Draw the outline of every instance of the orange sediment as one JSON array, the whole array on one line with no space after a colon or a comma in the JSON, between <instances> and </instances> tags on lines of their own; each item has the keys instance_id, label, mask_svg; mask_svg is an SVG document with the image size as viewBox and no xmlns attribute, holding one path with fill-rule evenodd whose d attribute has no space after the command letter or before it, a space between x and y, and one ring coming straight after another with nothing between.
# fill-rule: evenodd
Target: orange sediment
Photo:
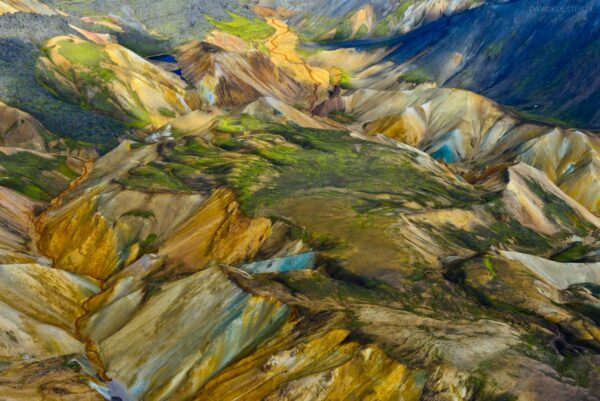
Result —
<instances>
[{"instance_id":1,"label":"orange sediment","mask_svg":"<svg viewBox=\"0 0 600 401\"><path fill-rule=\"evenodd\" d=\"M34 222L36 241L43 235L48 215L53 210L55 210L63 204L66 197L83 183L89 176L93 167L93 160L84 161L81 175L71 182L68 187L57 196L51 200L49 206L36 218ZM83 314L76 319L75 324L75 331L73 334L84 344L86 356L98 375L103 380L109 380L104 365L101 360L97 346L89 337L83 335L80 330L82 321L88 317L90 313L87 307L87 303L94 297L90 297L82 304ZM104 281L99 281L102 289Z\"/></svg>"},{"instance_id":2,"label":"orange sediment","mask_svg":"<svg viewBox=\"0 0 600 401\"><path fill-rule=\"evenodd\" d=\"M49 212L58 208L63 204L65 197L78 187L83 182L87 179L92 169L93 165L93 160L86 160L83 165L82 174L70 183L68 187L57 196L51 200L49 206L37 217L35 221L35 225L36 231L38 238L40 237L44 228Z\"/></svg>"},{"instance_id":3,"label":"orange sediment","mask_svg":"<svg viewBox=\"0 0 600 401\"><path fill-rule=\"evenodd\" d=\"M296 34L291 30L287 24L275 18L267 18L268 24L275 28L276 32L267 40L266 46L272 56L273 62L280 67L288 71L297 79L301 81L310 82L313 88L311 103L311 109L319 101L319 89L328 87L329 77L328 72L319 68L311 66L295 52L299 40ZM324 76L321 78L317 76L319 72Z\"/></svg>"}]
</instances>

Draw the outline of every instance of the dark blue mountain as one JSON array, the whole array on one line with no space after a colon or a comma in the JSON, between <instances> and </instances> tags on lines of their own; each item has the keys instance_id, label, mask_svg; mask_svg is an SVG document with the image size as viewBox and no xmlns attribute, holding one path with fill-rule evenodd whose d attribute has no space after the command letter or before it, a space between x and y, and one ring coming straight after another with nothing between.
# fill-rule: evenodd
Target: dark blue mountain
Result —
<instances>
[{"instance_id":1,"label":"dark blue mountain","mask_svg":"<svg viewBox=\"0 0 600 401\"><path fill-rule=\"evenodd\" d=\"M406 35L391 40L354 42L363 46L386 45L400 46L389 57L399 64L410 62L416 70L413 75L430 78L443 86L464 88L480 93L505 105L513 107L524 116L536 119L559 121L574 126L585 128L600 128L600 63L600 2L596 0L560 2L552 0L516 0L503 3L492 3L432 22Z\"/></svg>"}]
</instances>

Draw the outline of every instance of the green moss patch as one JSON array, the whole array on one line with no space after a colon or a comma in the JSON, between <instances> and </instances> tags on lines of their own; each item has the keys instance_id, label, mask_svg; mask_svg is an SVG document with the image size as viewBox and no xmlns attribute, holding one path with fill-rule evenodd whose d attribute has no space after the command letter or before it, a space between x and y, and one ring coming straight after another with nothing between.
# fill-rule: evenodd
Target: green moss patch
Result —
<instances>
[{"instance_id":1,"label":"green moss patch","mask_svg":"<svg viewBox=\"0 0 600 401\"><path fill-rule=\"evenodd\" d=\"M491 58L495 58L499 56L501 53L504 46L504 44L502 43L497 42L489 45L485 50L485 55Z\"/></svg>"},{"instance_id":2,"label":"green moss patch","mask_svg":"<svg viewBox=\"0 0 600 401\"><path fill-rule=\"evenodd\" d=\"M551 221L559 222L563 227L567 228L573 233L579 235L583 235L589 230L594 227L584 219L562 199L548 192L537 182L531 179L527 179L527 185L543 202L543 210L546 217Z\"/></svg>"},{"instance_id":3,"label":"green moss patch","mask_svg":"<svg viewBox=\"0 0 600 401\"><path fill-rule=\"evenodd\" d=\"M337 26L334 38L335 40L340 41L348 39L352 36L352 28L351 15L345 19L342 23Z\"/></svg>"},{"instance_id":4,"label":"green moss patch","mask_svg":"<svg viewBox=\"0 0 600 401\"><path fill-rule=\"evenodd\" d=\"M160 166L152 164L149 164L140 166L131 170L126 178L118 179L117 181L129 189L158 191L162 190L167 191L188 191L191 189L183 183L164 166Z\"/></svg>"},{"instance_id":5,"label":"green moss patch","mask_svg":"<svg viewBox=\"0 0 600 401\"><path fill-rule=\"evenodd\" d=\"M127 110L123 110L118 106L118 102L113 96L111 82L117 80L117 76L111 68L112 64L105 51L104 46L86 41L75 43L65 39L57 44L58 53L67 59L74 67L66 78L74 82L79 88L78 93L73 93L74 99L66 99L71 102L79 102L83 108L111 116L123 122L130 127L143 128L151 124L150 116L143 103L135 92L131 92L134 101ZM176 116L172 110L162 107L159 112L168 117ZM48 86L48 90L59 96L52 88Z\"/></svg>"},{"instance_id":6,"label":"green moss patch","mask_svg":"<svg viewBox=\"0 0 600 401\"><path fill-rule=\"evenodd\" d=\"M375 303L384 300L390 301L400 299L401 295L391 288L382 283L374 282L364 285L359 285L345 280L333 279L324 272L317 270L309 273L299 272L293 272L282 274L277 277L277 281L282 283L295 292L300 292L311 298L324 299L334 299L338 301L346 301Z\"/></svg>"},{"instance_id":7,"label":"green moss patch","mask_svg":"<svg viewBox=\"0 0 600 401\"><path fill-rule=\"evenodd\" d=\"M407 82L419 84L427 82L431 82L435 80L432 75L428 73L424 70L420 68L416 68L401 75L402 79Z\"/></svg>"},{"instance_id":8,"label":"green moss patch","mask_svg":"<svg viewBox=\"0 0 600 401\"><path fill-rule=\"evenodd\" d=\"M154 212L150 210L140 209L133 209L123 214L122 217L129 216L142 218L147 219L151 219L155 218Z\"/></svg>"},{"instance_id":9,"label":"green moss patch","mask_svg":"<svg viewBox=\"0 0 600 401\"><path fill-rule=\"evenodd\" d=\"M400 21L411 4L413 4L414 0L407 0L402 2L401 2L394 12L388 15L380 21L378 23L375 28L374 33L377 36L385 36L389 35L391 31L390 27Z\"/></svg>"},{"instance_id":10,"label":"green moss patch","mask_svg":"<svg viewBox=\"0 0 600 401\"><path fill-rule=\"evenodd\" d=\"M23 151L8 155L0 153L0 185L5 186L23 194L34 200L48 201L65 189L70 181L79 175L66 165L66 157L59 157L47 158L27 151Z\"/></svg>"},{"instance_id":11,"label":"green moss patch","mask_svg":"<svg viewBox=\"0 0 600 401\"><path fill-rule=\"evenodd\" d=\"M98 66L101 62L106 60L106 56L104 52L103 46L89 42L74 43L70 41L66 40L58 43L58 52L70 62L74 64L84 65L91 67Z\"/></svg>"},{"instance_id":12,"label":"green moss patch","mask_svg":"<svg viewBox=\"0 0 600 401\"><path fill-rule=\"evenodd\" d=\"M342 70L339 83L340 87L344 88L345 89L352 89L351 76L347 71L343 70Z\"/></svg>"},{"instance_id":13,"label":"green moss patch","mask_svg":"<svg viewBox=\"0 0 600 401\"><path fill-rule=\"evenodd\" d=\"M572 262L577 262L595 249L594 247L582 243L582 242L578 242L573 244L566 249L560 251L551 257L552 260L565 263Z\"/></svg>"},{"instance_id":14,"label":"green moss patch","mask_svg":"<svg viewBox=\"0 0 600 401\"><path fill-rule=\"evenodd\" d=\"M351 114L341 111L336 111L329 113L328 117L334 120L343 124L351 124L356 122L356 118Z\"/></svg>"},{"instance_id":15,"label":"green moss patch","mask_svg":"<svg viewBox=\"0 0 600 401\"><path fill-rule=\"evenodd\" d=\"M496 275L496 274L494 270L493 265L489 257L484 257L483 262L484 265L486 269L487 269L493 279Z\"/></svg>"},{"instance_id":16,"label":"green moss patch","mask_svg":"<svg viewBox=\"0 0 600 401\"><path fill-rule=\"evenodd\" d=\"M205 16L208 22L212 24L216 28L227 33L229 33L239 37L249 42L259 43L263 42L268 38L275 33L276 30L264 21L257 18L252 19L232 13L230 13L232 19L228 21L219 21L209 16Z\"/></svg>"},{"instance_id":17,"label":"green moss patch","mask_svg":"<svg viewBox=\"0 0 600 401\"><path fill-rule=\"evenodd\" d=\"M173 111L171 109L163 107L160 107L158 111L159 111L160 114L166 117L173 118L177 116L177 114Z\"/></svg>"},{"instance_id":18,"label":"green moss patch","mask_svg":"<svg viewBox=\"0 0 600 401\"><path fill-rule=\"evenodd\" d=\"M195 177L203 175L213 180L226 183L235 189L245 210L251 212L268 207L292 196L296 193L327 188L334 191L362 194L367 201L360 206L361 212L378 207L396 207L409 200L437 207L445 205L474 202L478 196L470 187L462 185L447 185L445 177L438 177L420 170L415 166L417 154L352 138L345 132L301 128L297 126L263 122L247 116L238 119L223 117L216 125L216 131L222 133L210 145L192 140L178 146L164 158L172 172L182 182L190 182Z\"/></svg>"}]
</instances>

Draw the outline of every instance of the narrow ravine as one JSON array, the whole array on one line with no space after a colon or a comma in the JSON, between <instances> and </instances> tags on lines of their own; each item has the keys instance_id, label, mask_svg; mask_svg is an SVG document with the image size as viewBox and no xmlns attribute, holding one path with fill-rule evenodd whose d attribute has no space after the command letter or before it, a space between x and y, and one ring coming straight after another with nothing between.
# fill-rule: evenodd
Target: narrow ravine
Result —
<instances>
[{"instance_id":1,"label":"narrow ravine","mask_svg":"<svg viewBox=\"0 0 600 401\"><path fill-rule=\"evenodd\" d=\"M280 20L273 18L268 18L267 23L277 30L267 41L266 45L270 53L274 56L274 61L277 61L275 57L280 57L286 62L280 63L284 69L286 63L290 64L289 68L293 70L293 66L298 66L305 71L312 83L312 98L310 102L310 109L314 108L319 99L318 90L323 83L315 76L314 67L310 66L306 61L295 52L299 40L297 35L291 30L287 24Z\"/></svg>"},{"instance_id":2,"label":"narrow ravine","mask_svg":"<svg viewBox=\"0 0 600 401\"><path fill-rule=\"evenodd\" d=\"M88 177L93 167L93 160L84 160L84 162L81 175L71 182L67 188L50 201L49 206L36 218L34 223L36 234L35 243L41 237L43 229L44 229L48 214L52 211L59 208L63 204L66 197L68 195L81 185Z\"/></svg>"},{"instance_id":3,"label":"narrow ravine","mask_svg":"<svg viewBox=\"0 0 600 401\"><path fill-rule=\"evenodd\" d=\"M93 169L94 164L93 160L84 160L81 175L72 181L67 188L50 201L49 205L34 221L34 226L35 230L34 234L33 243L37 249L37 244L44 234L45 227L49 213L57 209L62 206L67 196L77 189L80 185L86 181ZM74 336L84 344L86 357L93 367L95 371L102 380L109 380L105 372L105 368L100 358L96 344L88 337L81 334L81 326L83 321L89 316L90 312L87 307L88 302L94 297L92 296L83 302L81 306L85 313L77 318L74 325L75 329ZM103 291L104 282L98 280L101 290ZM53 260L52 268L60 269L60 265L56 267ZM43 255L51 259L49 255Z\"/></svg>"}]
</instances>

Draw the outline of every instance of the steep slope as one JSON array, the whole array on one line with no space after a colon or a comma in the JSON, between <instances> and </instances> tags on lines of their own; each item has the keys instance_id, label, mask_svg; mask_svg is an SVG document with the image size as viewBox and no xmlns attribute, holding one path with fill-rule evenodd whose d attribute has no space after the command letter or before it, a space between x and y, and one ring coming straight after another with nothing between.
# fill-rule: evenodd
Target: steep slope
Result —
<instances>
[{"instance_id":1,"label":"steep slope","mask_svg":"<svg viewBox=\"0 0 600 401\"><path fill-rule=\"evenodd\" d=\"M385 1L381 0L371 1L358 0L344 1L320 1L304 2L293 0L254 0L255 12L268 15L267 9L272 14L279 15L288 19L295 26L321 40L343 40L387 36L408 32L437 19L481 5L484 1L472 1L402 0Z\"/></svg>"},{"instance_id":2,"label":"steep slope","mask_svg":"<svg viewBox=\"0 0 600 401\"><path fill-rule=\"evenodd\" d=\"M107 278L118 269L138 258L142 253L158 249L167 259L167 265L171 265L180 272L201 270L212 262L234 263L253 256L268 234L270 223L263 219L249 219L239 212L237 203L229 191L212 191L209 182L202 179L180 180L170 172L165 171L155 144L137 148L126 142L96 163L87 182L68 195L67 202L48 213L45 219L40 249L53 259L63 269L100 278ZM118 160L123 163L120 167L113 162Z\"/></svg>"},{"instance_id":3,"label":"steep slope","mask_svg":"<svg viewBox=\"0 0 600 401\"><path fill-rule=\"evenodd\" d=\"M215 267L177 281L163 285L145 304L135 311L130 321L113 334L105 337L99 344L100 354L110 377L125 384L133 396L145 400L187 399L195 393L210 377L263 338L275 332L287 316L287 308L276 301L261 297L255 297L245 293L230 282L228 278ZM146 358L145 353L149 349L155 349L151 359ZM197 320L206 322L201 329L196 325Z\"/></svg>"},{"instance_id":4,"label":"steep slope","mask_svg":"<svg viewBox=\"0 0 600 401\"><path fill-rule=\"evenodd\" d=\"M91 280L80 278L63 271L36 264L12 265L1 265L0 280L2 287L2 301L3 346L1 351L3 360L12 361L22 359L24 354L36 359L83 352L83 345L76 339L75 322L84 312L82 302L99 290L96 283Z\"/></svg>"},{"instance_id":5,"label":"steep slope","mask_svg":"<svg viewBox=\"0 0 600 401\"><path fill-rule=\"evenodd\" d=\"M16 148L0 148L0 165L2 169L0 173L0 184L23 194L34 200L43 201L49 201L63 190L67 188L71 180L77 177L77 173L70 163L71 159L67 156L57 156Z\"/></svg>"},{"instance_id":6,"label":"steep slope","mask_svg":"<svg viewBox=\"0 0 600 401\"><path fill-rule=\"evenodd\" d=\"M348 339L349 331L342 329L327 330L323 328L319 331L309 334L303 339L298 338L298 333L289 333L294 327L285 327L276 337L268 342L265 347L271 355L263 352L258 352L243 359L212 379L194 400L208 400L215 396L223 400L232 400L241 398L273 400L282 399L297 399L301 397L311 397L323 399L340 400L354 397L365 400L392 400L396 399L417 400L422 392L420 381L420 372L411 370L386 356L378 346L372 344L364 346Z\"/></svg>"},{"instance_id":7,"label":"steep slope","mask_svg":"<svg viewBox=\"0 0 600 401\"><path fill-rule=\"evenodd\" d=\"M87 162L97 157L97 152L90 144L67 140L57 137L46 129L42 124L30 115L22 111L0 103L0 183L7 199L20 199L9 188L26 196L22 198L24 209L32 209L31 201L46 202L50 201L68 187L72 181L84 170ZM6 224L11 224L8 220Z\"/></svg>"},{"instance_id":8,"label":"steep slope","mask_svg":"<svg viewBox=\"0 0 600 401\"><path fill-rule=\"evenodd\" d=\"M17 109L8 106L0 102L0 146L7 147L15 147L44 152L46 149L46 142L52 135L36 120L32 116Z\"/></svg>"},{"instance_id":9,"label":"steep slope","mask_svg":"<svg viewBox=\"0 0 600 401\"><path fill-rule=\"evenodd\" d=\"M178 62L181 66L183 76L196 87L203 102L208 105L229 108L250 103L260 97L267 96L309 109L325 96L330 82L329 71L309 65L297 52L299 38L285 23L277 19L268 19L269 25L273 27L273 33L266 36L266 42L258 46L264 46L264 52L255 48L252 44L227 32L213 31L203 42L193 41L181 47L179 51ZM228 26L217 25L227 30Z\"/></svg>"},{"instance_id":10,"label":"steep slope","mask_svg":"<svg viewBox=\"0 0 600 401\"><path fill-rule=\"evenodd\" d=\"M600 114L594 105L598 103L600 81L597 63L588 64L598 56L599 10L595 1L583 1L572 4L558 5L552 1L519 0L486 5L436 21L385 45L400 46L389 58L404 66L406 79L430 80L447 87L458 87L474 91L505 105L514 107L526 116L544 120L556 120L581 128L600 128ZM580 68L589 64L590 68Z\"/></svg>"},{"instance_id":11,"label":"steep slope","mask_svg":"<svg viewBox=\"0 0 600 401\"><path fill-rule=\"evenodd\" d=\"M184 77L195 86L203 102L207 104L227 108L247 104L263 96L270 96L291 101L293 99L304 99L301 86L293 78L275 66L268 56L256 49L245 49L243 53L229 52L224 49L208 43L198 42L192 42L182 48L179 59Z\"/></svg>"},{"instance_id":12,"label":"steep slope","mask_svg":"<svg viewBox=\"0 0 600 401\"><path fill-rule=\"evenodd\" d=\"M0 264L0 285L2 292L0 299L0 352L3 364L0 374L1 381L0 390L2 396L12 400L48 400L52 399L97 400L102 399L89 385L96 381L93 374L80 368L86 364L84 355L85 345L77 330L77 320L86 313L82 304L85 300L99 291L98 283L88 278L76 276L46 265L31 263L27 264Z\"/></svg>"},{"instance_id":13,"label":"steep slope","mask_svg":"<svg viewBox=\"0 0 600 401\"><path fill-rule=\"evenodd\" d=\"M45 262L43 257L38 254L36 241L35 219L42 209L51 201L76 182L79 174L85 172L88 161L97 157L94 150L84 145L66 141L53 135L38 121L28 114L0 103L0 151L0 227L0 262L7 264Z\"/></svg>"},{"instance_id":14,"label":"steep slope","mask_svg":"<svg viewBox=\"0 0 600 401\"><path fill-rule=\"evenodd\" d=\"M465 285L480 293L489 303L501 307L516 307L528 313L533 313L559 326L569 336L582 343L587 343L596 348L600 345L600 333L597 327L588 320L572 313L568 306L589 304L589 309L577 306L576 309L582 311L584 316L594 319L595 301L586 289L584 285L597 284L599 280L600 264L567 264L556 262L530 255L504 251L497 254L489 255L470 261L463 266L465 277ZM519 294L529 294L526 298Z\"/></svg>"},{"instance_id":15,"label":"steep slope","mask_svg":"<svg viewBox=\"0 0 600 401\"><path fill-rule=\"evenodd\" d=\"M293 32L287 24L280 20L274 18L270 18L266 21L277 31L268 39L266 45L274 64L286 71L297 81L304 86L313 86L311 104L310 108L319 100L319 96L328 88L330 80L328 71L315 67L309 65L296 51L300 40L297 34Z\"/></svg>"},{"instance_id":16,"label":"steep slope","mask_svg":"<svg viewBox=\"0 0 600 401\"><path fill-rule=\"evenodd\" d=\"M60 36L46 42L43 49L44 54L37 62L37 76L53 93L71 102L81 102L84 106L109 115L129 125L144 128L158 128L174 117L192 111L186 99L185 83L176 77L155 66L127 49L117 44L102 45L83 40L73 36Z\"/></svg>"},{"instance_id":17,"label":"steep slope","mask_svg":"<svg viewBox=\"0 0 600 401\"><path fill-rule=\"evenodd\" d=\"M65 356L11 364L0 372L0 377L2 381L0 385L0 392L3 396L15 401L45 401L58 399L68 401L101 401L105 399L101 394L88 385L92 377L80 371L80 366L76 355Z\"/></svg>"},{"instance_id":18,"label":"steep slope","mask_svg":"<svg viewBox=\"0 0 600 401\"><path fill-rule=\"evenodd\" d=\"M78 20L66 16L19 12L0 15L0 101L31 114L50 130L62 137L71 138L103 145L114 146L116 137L124 130L123 125L111 118L81 108L80 106L63 101L53 96L34 79L37 59L40 55L40 46L47 40L53 37L75 33L68 23L83 27L92 28Z\"/></svg>"},{"instance_id":19,"label":"steep slope","mask_svg":"<svg viewBox=\"0 0 600 401\"><path fill-rule=\"evenodd\" d=\"M0 256L1 263L9 264L12 263L32 263L39 260L36 247L32 240L35 235L34 224L34 208L38 205L26 197L9 189L4 187L0 187L0 220L2 229L0 231Z\"/></svg>"},{"instance_id":20,"label":"steep slope","mask_svg":"<svg viewBox=\"0 0 600 401\"><path fill-rule=\"evenodd\" d=\"M595 177L599 176L600 138L596 132L581 131L525 122L484 97L463 90L428 88L417 88L410 91L393 91L359 90L342 98L330 112L341 111L350 115L355 119L352 127L369 135L384 134L394 139L422 149L434 157L447 163L458 163L469 168L483 169L495 163L523 161L545 172L548 177L570 195L593 211L598 211L600 196Z\"/></svg>"},{"instance_id":21,"label":"steep slope","mask_svg":"<svg viewBox=\"0 0 600 401\"><path fill-rule=\"evenodd\" d=\"M94 380L92 376L78 370L85 346L77 331L77 320L86 313L82 302L101 290L96 281L85 277L81 277L50 267L50 261L38 251L37 243L36 216L47 204L41 201L49 201L67 186L77 173L68 167L68 158L56 156L20 148L1 148L2 182L0 189L0 294L0 351L3 366L0 370L0 394L12 400L43 400L65 397L72 399L98 400L98 395L85 383ZM46 141L54 138L42 125L30 116L15 109L5 107L3 111L8 128L6 140L15 141L20 145L46 148ZM11 186L24 194L18 193L4 186Z\"/></svg>"}]
</instances>

